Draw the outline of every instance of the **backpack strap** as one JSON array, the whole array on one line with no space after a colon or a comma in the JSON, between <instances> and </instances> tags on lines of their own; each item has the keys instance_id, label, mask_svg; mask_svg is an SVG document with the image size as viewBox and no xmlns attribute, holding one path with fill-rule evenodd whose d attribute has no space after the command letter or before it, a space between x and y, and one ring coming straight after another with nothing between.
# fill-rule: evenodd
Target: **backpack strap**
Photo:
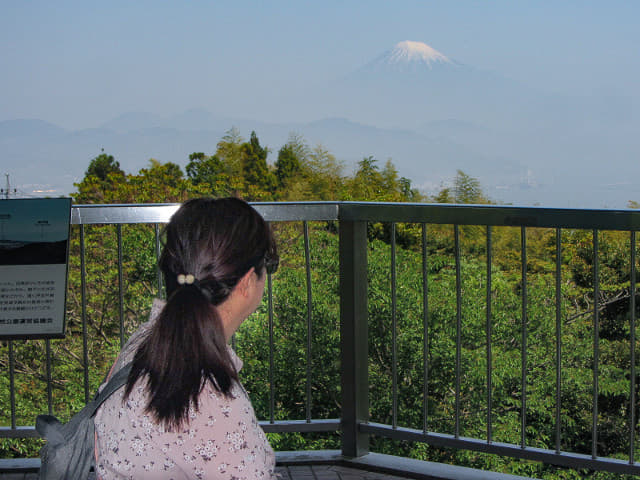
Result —
<instances>
[{"instance_id":1,"label":"backpack strap","mask_svg":"<svg viewBox=\"0 0 640 480\"><path fill-rule=\"evenodd\" d=\"M125 385L131 369L132 363L130 362L122 367L120 370L113 375L111 377L105 386L87 406L91 409L89 413L92 417L93 416L102 403L108 398L117 390L124 385Z\"/></svg>"}]
</instances>

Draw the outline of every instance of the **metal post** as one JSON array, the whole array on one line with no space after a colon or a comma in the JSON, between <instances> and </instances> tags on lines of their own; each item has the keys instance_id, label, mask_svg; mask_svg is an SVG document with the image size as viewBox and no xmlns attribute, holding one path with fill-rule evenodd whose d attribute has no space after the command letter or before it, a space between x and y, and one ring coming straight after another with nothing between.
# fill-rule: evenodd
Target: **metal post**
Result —
<instances>
[{"instance_id":1,"label":"metal post","mask_svg":"<svg viewBox=\"0 0 640 480\"><path fill-rule=\"evenodd\" d=\"M274 325L273 302L273 293L272 278L271 274L267 274L268 307L269 351L269 420L272 425L275 421L275 369L274 360L275 356L274 345Z\"/></svg>"},{"instance_id":2,"label":"metal post","mask_svg":"<svg viewBox=\"0 0 640 480\"><path fill-rule=\"evenodd\" d=\"M156 272L157 278L158 298L164 298L163 291L163 282L162 273L159 266L159 260L161 253L160 228L159 224L155 223L154 226L155 248L156 262Z\"/></svg>"},{"instance_id":3,"label":"metal post","mask_svg":"<svg viewBox=\"0 0 640 480\"><path fill-rule=\"evenodd\" d=\"M306 360L306 419L307 423L311 423L312 369L312 306L313 304L312 299L311 272L310 247L308 222L304 220L303 225L304 234L305 256L306 284L307 296L307 337Z\"/></svg>"},{"instance_id":4,"label":"metal post","mask_svg":"<svg viewBox=\"0 0 640 480\"><path fill-rule=\"evenodd\" d=\"M89 387L89 376L88 372L89 368L87 319L87 290L85 252L86 247L85 240L85 225L80 225L80 257L81 279L81 310L82 328L83 350L84 387L85 399L85 403L88 403L90 398Z\"/></svg>"},{"instance_id":5,"label":"metal post","mask_svg":"<svg viewBox=\"0 0 640 480\"><path fill-rule=\"evenodd\" d=\"M428 401L429 371L429 330L428 287L427 238L427 224L423 223L422 226L422 275L423 297L423 432L427 434L428 426Z\"/></svg>"},{"instance_id":6,"label":"metal post","mask_svg":"<svg viewBox=\"0 0 640 480\"><path fill-rule=\"evenodd\" d=\"M16 410L15 387L15 358L13 345L13 341L9 339L8 343L9 363L9 374L10 396L11 427L12 431L16 429Z\"/></svg>"},{"instance_id":7,"label":"metal post","mask_svg":"<svg viewBox=\"0 0 640 480\"><path fill-rule=\"evenodd\" d=\"M492 230L489 224L486 228L486 267L487 271L486 300L486 354L487 364L486 373L487 395L487 443L492 443L493 439L492 410L492 393L493 389L492 378L492 364L493 360L492 351L492 262Z\"/></svg>"},{"instance_id":8,"label":"metal post","mask_svg":"<svg viewBox=\"0 0 640 480\"><path fill-rule=\"evenodd\" d=\"M398 369L397 346L397 292L396 288L397 284L396 271L396 224L392 222L391 227L391 303L392 339L392 425L395 430L397 428L398 406Z\"/></svg>"},{"instance_id":9,"label":"metal post","mask_svg":"<svg viewBox=\"0 0 640 480\"><path fill-rule=\"evenodd\" d=\"M636 311L636 232L632 230L630 239L631 247L631 268L630 291L631 296L630 301L630 355L631 365L630 380L631 378L629 412L630 416L629 421L630 428L629 449L629 464L635 463L635 451L634 444L635 444L636 404Z\"/></svg>"},{"instance_id":10,"label":"metal post","mask_svg":"<svg viewBox=\"0 0 640 480\"><path fill-rule=\"evenodd\" d=\"M528 302L527 279L527 264L526 227L521 226L521 271L522 293L521 343L521 448L526 448L527 412L527 335L528 319L527 312Z\"/></svg>"},{"instance_id":11,"label":"metal post","mask_svg":"<svg viewBox=\"0 0 640 480\"><path fill-rule=\"evenodd\" d=\"M599 244L598 231L594 229L593 232L593 282L594 286L593 295L593 323L594 331L593 348L594 352L593 369L593 391L592 432L592 459L597 458L598 428L598 407L599 385L599 291Z\"/></svg>"},{"instance_id":12,"label":"metal post","mask_svg":"<svg viewBox=\"0 0 640 480\"><path fill-rule=\"evenodd\" d=\"M120 348L122 349L125 344L124 317L124 287L123 264L124 263L123 256L123 246L122 225L118 224L116 228L117 232L118 256L118 278L119 300L119 318L120 340Z\"/></svg>"},{"instance_id":13,"label":"metal post","mask_svg":"<svg viewBox=\"0 0 640 480\"><path fill-rule=\"evenodd\" d=\"M368 422L368 358L367 251L367 222L341 221L339 229L341 344L342 427L342 454L350 458L368 454L368 434L359 432L359 424Z\"/></svg>"},{"instance_id":14,"label":"metal post","mask_svg":"<svg viewBox=\"0 0 640 480\"><path fill-rule=\"evenodd\" d=\"M556 401L555 421L556 453L560 455L561 449L561 417L562 397L561 393L562 385L562 291L561 286L562 272L561 228L556 228L556 286L555 284L556 296L555 302L556 310Z\"/></svg>"},{"instance_id":15,"label":"metal post","mask_svg":"<svg viewBox=\"0 0 640 480\"><path fill-rule=\"evenodd\" d=\"M454 434L456 439L460 437L460 416L461 394L461 370L462 354L461 350L462 310L462 291L461 268L461 258L459 225L455 224L454 229L455 266L456 278L456 351L455 374L455 430Z\"/></svg>"},{"instance_id":16,"label":"metal post","mask_svg":"<svg viewBox=\"0 0 640 480\"><path fill-rule=\"evenodd\" d=\"M269 422L274 425L275 422L275 358L274 335L274 321L273 298L273 292L272 275L267 273L267 288L268 310L269 351L269 371L268 375L269 381ZM272 228L270 223L268 221L269 228Z\"/></svg>"},{"instance_id":17,"label":"metal post","mask_svg":"<svg viewBox=\"0 0 640 480\"><path fill-rule=\"evenodd\" d=\"M53 415L53 409L52 386L52 354L51 350L50 339L45 339L46 359L46 367L47 389L47 397L48 411L49 415Z\"/></svg>"}]
</instances>

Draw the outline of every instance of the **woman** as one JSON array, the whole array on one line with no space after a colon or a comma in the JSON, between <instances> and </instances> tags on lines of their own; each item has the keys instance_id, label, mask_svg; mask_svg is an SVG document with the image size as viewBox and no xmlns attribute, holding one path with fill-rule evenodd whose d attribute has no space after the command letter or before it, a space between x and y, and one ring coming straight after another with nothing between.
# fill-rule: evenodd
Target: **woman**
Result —
<instances>
[{"instance_id":1,"label":"woman","mask_svg":"<svg viewBox=\"0 0 640 480\"><path fill-rule=\"evenodd\" d=\"M241 323L261 304L266 275L277 269L278 259L274 240L266 221L250 206L239 198L197 199L188 201L173 215L165 230L166 238L159 264L164 276L168 301L154 300L149 320L134 333L117 360L113 372L132 360L132 369L126 385L105 401L95 416L96 434L97 475L102 479L258 479L274 477L274 453L257 421L249 399L237 376L242 363L227 344Z\"/></svg>"}]
</instances>

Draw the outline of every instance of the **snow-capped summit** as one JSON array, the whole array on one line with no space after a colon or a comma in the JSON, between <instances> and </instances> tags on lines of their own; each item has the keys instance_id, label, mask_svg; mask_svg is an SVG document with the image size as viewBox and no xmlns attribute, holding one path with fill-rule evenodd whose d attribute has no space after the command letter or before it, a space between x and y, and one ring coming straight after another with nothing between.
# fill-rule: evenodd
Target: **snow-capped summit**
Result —
<instances>
[{"instance_id":1,"label":"snow-capped summit","mask_svg":"<svg viewBox=\"0 0 640 480\"><path fill-rule=\"evenodd\" d=\"M451 61L444 55L423 42L411 41L408 40L397 43L392 50L388 52L384 55L388 63L405 63L414 62L425 63L430 66L433 63L451 63Z\"/></svg>"},{"instance_id":2,"label":"snow-capped summit","mask_svg":"<svg viewBox=\"0 0 640 480\"><path fill-rule=\"evenodd\" d=\"M444 67L448 68L461 66L459 64L423 42L413 41L408 40L397 43L392 49L385 52L361 69L366 72L426 72Z\"/></svg>"}]
</instances>

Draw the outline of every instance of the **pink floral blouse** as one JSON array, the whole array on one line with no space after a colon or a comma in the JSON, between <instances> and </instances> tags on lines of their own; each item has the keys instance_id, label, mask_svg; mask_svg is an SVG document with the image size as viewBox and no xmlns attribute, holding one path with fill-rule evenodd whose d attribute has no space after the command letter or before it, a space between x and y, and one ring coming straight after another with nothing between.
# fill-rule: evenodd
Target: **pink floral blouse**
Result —
<instances>
[{"instance_id":1,"label":"pink floral blouse","mask_svg":"<svg viewBox=\"0 0 640 480\"><path fill-rule=\"evenodd\" d=\"M127 401L123 403L124 387L114 393L100 408L95 417L96 437L97 476L103 480L122 479L205 479L246 480L275 478L275 456L257 420L249 399L242 385L236 383L232 388L232 398L228 398L216 391L208 382L200 394L198 412L191 406L189 410L189 421L181 431L170 432L154 422L153 417L144 412L147 402L144 381L140 380L135 385ZM115 365L113 372L131 360L144 333L148 330L163 307L165 302L155 300L151 311L150 320L141 326L125 346ZM241 361L232 350L229 350L238 371L243 366Z\"/></svg>"}]
</instances>

